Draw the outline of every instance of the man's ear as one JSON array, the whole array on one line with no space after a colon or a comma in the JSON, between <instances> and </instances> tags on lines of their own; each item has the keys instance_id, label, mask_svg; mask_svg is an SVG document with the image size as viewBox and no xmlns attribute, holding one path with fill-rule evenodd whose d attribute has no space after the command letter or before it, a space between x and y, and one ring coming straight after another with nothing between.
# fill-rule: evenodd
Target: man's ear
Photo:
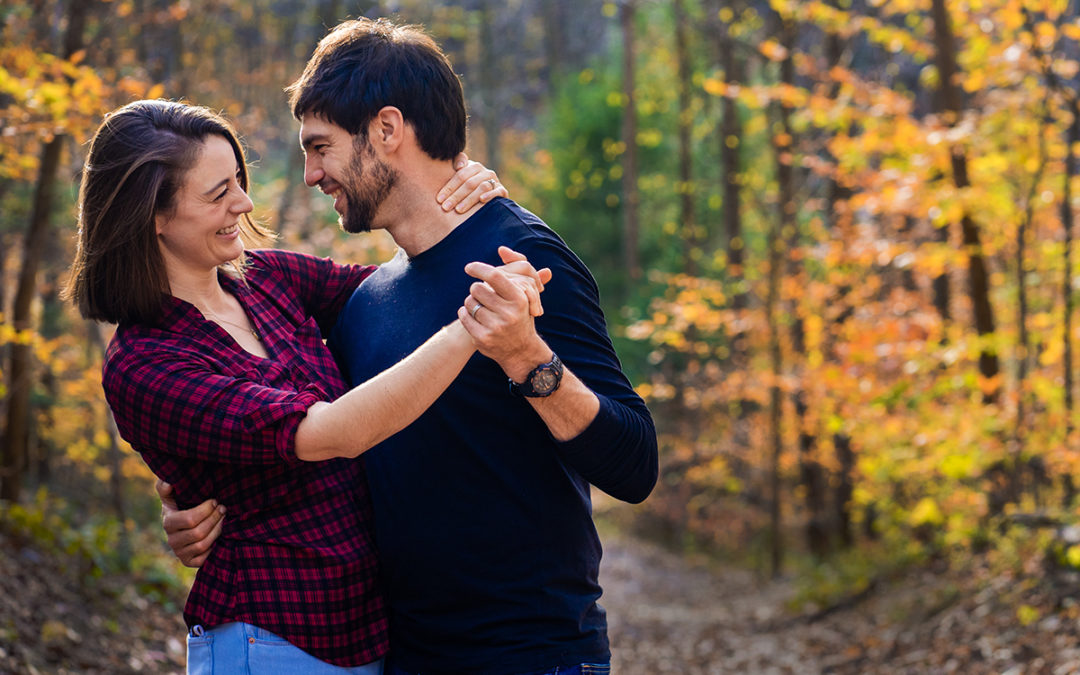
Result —
<instances>
[{"instance_id":1,"label":"man's ear","mask_svg":"<svg viewBox=\"0 0 1080 675\"><path fill-rule=\"evenodd\" d=\"M400 109L394 106L385 106L378 111L369 128L369 139L373 144L380 145L384 153L392 153L400 146L405 139L406 132L404 119Z\"/></svg>"}]
</instances>

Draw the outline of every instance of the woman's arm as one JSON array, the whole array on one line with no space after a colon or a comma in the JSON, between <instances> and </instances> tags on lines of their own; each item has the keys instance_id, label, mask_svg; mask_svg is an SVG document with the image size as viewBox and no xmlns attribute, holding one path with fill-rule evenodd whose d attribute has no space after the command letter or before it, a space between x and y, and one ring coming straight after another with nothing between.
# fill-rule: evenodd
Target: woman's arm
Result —
<instances>
[{"instance_id":1,"label":"woman's arm","mask_svg":"<svg viewBox=\"0 0 1080 675\"><path fill-rule=\"evenodd\" d=\"M445 390L456 377L475 350L472 340L459 322L455 321L441 330L402 361L353 389L332 403L319 402L309 407L307 415L297 428L295 443L296 457L308 461L317 461L338 457L355 457L408 425L423 413Z\"/></svg>"},{"instance_id":2,"label":"woman's arm","mask_svg":"<svg viewBox=\"0 0 1080 675\"><path fill-rule=\"evenodd\" d=\"M295 453L300 460L317 461L338 457L355 457L412 423L439 397L456 377L475 351L474 341L459 320L449 324L400 362L354 388L332 403L320 402L311 406L296 430ZM498 268L484 267L483 285L491 298L497 298L501 309L498 322L488 328L489 338L494 341L520 334L527 323L530 327L534 316L543 313L538 296L545 282L550 279L550 270L536 271L521 257L506 249L505 265Z\"/></svg>"}]
</instances>

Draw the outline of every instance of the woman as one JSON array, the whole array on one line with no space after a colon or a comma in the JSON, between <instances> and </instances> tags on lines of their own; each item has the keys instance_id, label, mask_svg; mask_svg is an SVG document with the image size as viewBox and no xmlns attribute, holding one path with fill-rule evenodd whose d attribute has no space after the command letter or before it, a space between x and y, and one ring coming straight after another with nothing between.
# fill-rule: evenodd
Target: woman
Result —
<instances>
[{"instance_id":1,"label":"woman","mask_svg":"<svg viewBox=\"0 0 1080 675\"><path fill-rule=\"evenodd\" d=\"M109 114L92 140L80 187L78 248L67 293L84 317L119 324L104 361L103 386L119 430L160 478L172 484L179 504L190 507L212 496L228 507L230 516L214 553L198 572L184 612L189 628L189 672L329 672L379 673L387 647L384 602L376 583L376 564L362 464L349 460L407 425L434 401L473 354L473 342L458 322L451 323L398 365L349 391L321 337L353 290L373 267L336 265L325 259L271 249L245 252L243 240L269 234L249 218L248 178L243 152L231 125L208 109L163 101L138 101ZM520 260L503 268L520 274L511 286L517 321L529 321L529 304L538 309L532 266Z\"/></svg>"}]
</instances>

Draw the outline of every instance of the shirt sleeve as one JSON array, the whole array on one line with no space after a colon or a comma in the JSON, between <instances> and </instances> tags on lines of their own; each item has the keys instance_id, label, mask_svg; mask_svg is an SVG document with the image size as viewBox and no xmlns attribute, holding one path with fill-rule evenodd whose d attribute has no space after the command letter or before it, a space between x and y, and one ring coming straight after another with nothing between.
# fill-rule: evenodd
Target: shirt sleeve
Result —
<instances>
[{"instance_id":1,"label":"shirt sleeve","mask_svg":"<svg viewBox=\"0 0 1080 675\"><path fill-rule=\"evenodd\" d=\"M226 375L217 372L196 355L173 349L129 344L129 348L112 351L106 361L103 376L103 387L121 435L137 450L151 450L205 461L241 464L300 463L295 454L295 433L309 407L325 397L314 384L298 392L281 390L258 384L244 374Z\"/></svg>"},{"instance_id":2,"label":"shirt sleeve","mask_svg":"<svg viewBox=\"0 0 1080 675\"><path fill-rule=\"evenodd\" d=\"M277 249L263 249L248 252L251 264L264 264L274 268L282 275L287 286L295 292L306 314L315 318L323 335L329 335L342 308L360 283L377 268L373 265L344 265L336 263L329 258L322 258L305 254Z\"/></svg>"},{"instance_id":3,"label":"shirt sleeve","mask_svg":"<svg viewBox=\"0 0 1080 675\"><path fill-rule=\"evenodd\" d=\"M650 494L658 476L658 454L655 428L647 406L634 390L622 370L608 333L595 281L586 267L553 232L541 232L538 236L516 243L515 248L525 254L536 268L549 267L554 274L541 297L545 313L536 320L537 331L563 361L597 396L600 402L599 412L591 424L576 438L557 444L563 461L591 483L613 497L632 503L640 503Z\"/></svg>"}]
</instances>

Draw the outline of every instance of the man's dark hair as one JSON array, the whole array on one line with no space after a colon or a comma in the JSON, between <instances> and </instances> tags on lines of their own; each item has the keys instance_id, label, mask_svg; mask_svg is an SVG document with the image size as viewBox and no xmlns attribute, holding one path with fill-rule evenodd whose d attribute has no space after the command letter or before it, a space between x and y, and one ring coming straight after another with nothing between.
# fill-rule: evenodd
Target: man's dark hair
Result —
<instances>
[{"instance_id":1,"label":"man's dark hair","mask_svg":"<svg viewBox=\"0 0 1080 675\"><path fill-rule=\"evenodd\" d=\"M233 127L221 116L203 107L158 100L133 101L108 115L92 139L82 175L79 198L77 251L63 296L75 303L84 318L117 323L152 323L160 316L163 297L171 292L157 237L155 215L170 213L188 170L197 162L207 137L218 135L231 145L238 167L240 188L248 190L248 175L243 150ZM243 214L239 219L240 233L246 243L263 243L273 238L272 233Z\"/></svg>"},{"instance_id":2,"label":"man's dark hair","mask_svg":"<svg viewBox=\"0 0 1080 675\"><path fill-rule=\"evenodd\" d=\"M287 88L293 115L300 120L304 114L315 114L355 135L366 136L367 126L382 107L393 106L400 110L406 122L412 125L422 150L434 159L449 160L465 149L467 117L462 86L448 59L431 37L418 26L395 24L385 19L359 19L342 22L322 39L299 79Z\"/></svg>"}]
</instances>

